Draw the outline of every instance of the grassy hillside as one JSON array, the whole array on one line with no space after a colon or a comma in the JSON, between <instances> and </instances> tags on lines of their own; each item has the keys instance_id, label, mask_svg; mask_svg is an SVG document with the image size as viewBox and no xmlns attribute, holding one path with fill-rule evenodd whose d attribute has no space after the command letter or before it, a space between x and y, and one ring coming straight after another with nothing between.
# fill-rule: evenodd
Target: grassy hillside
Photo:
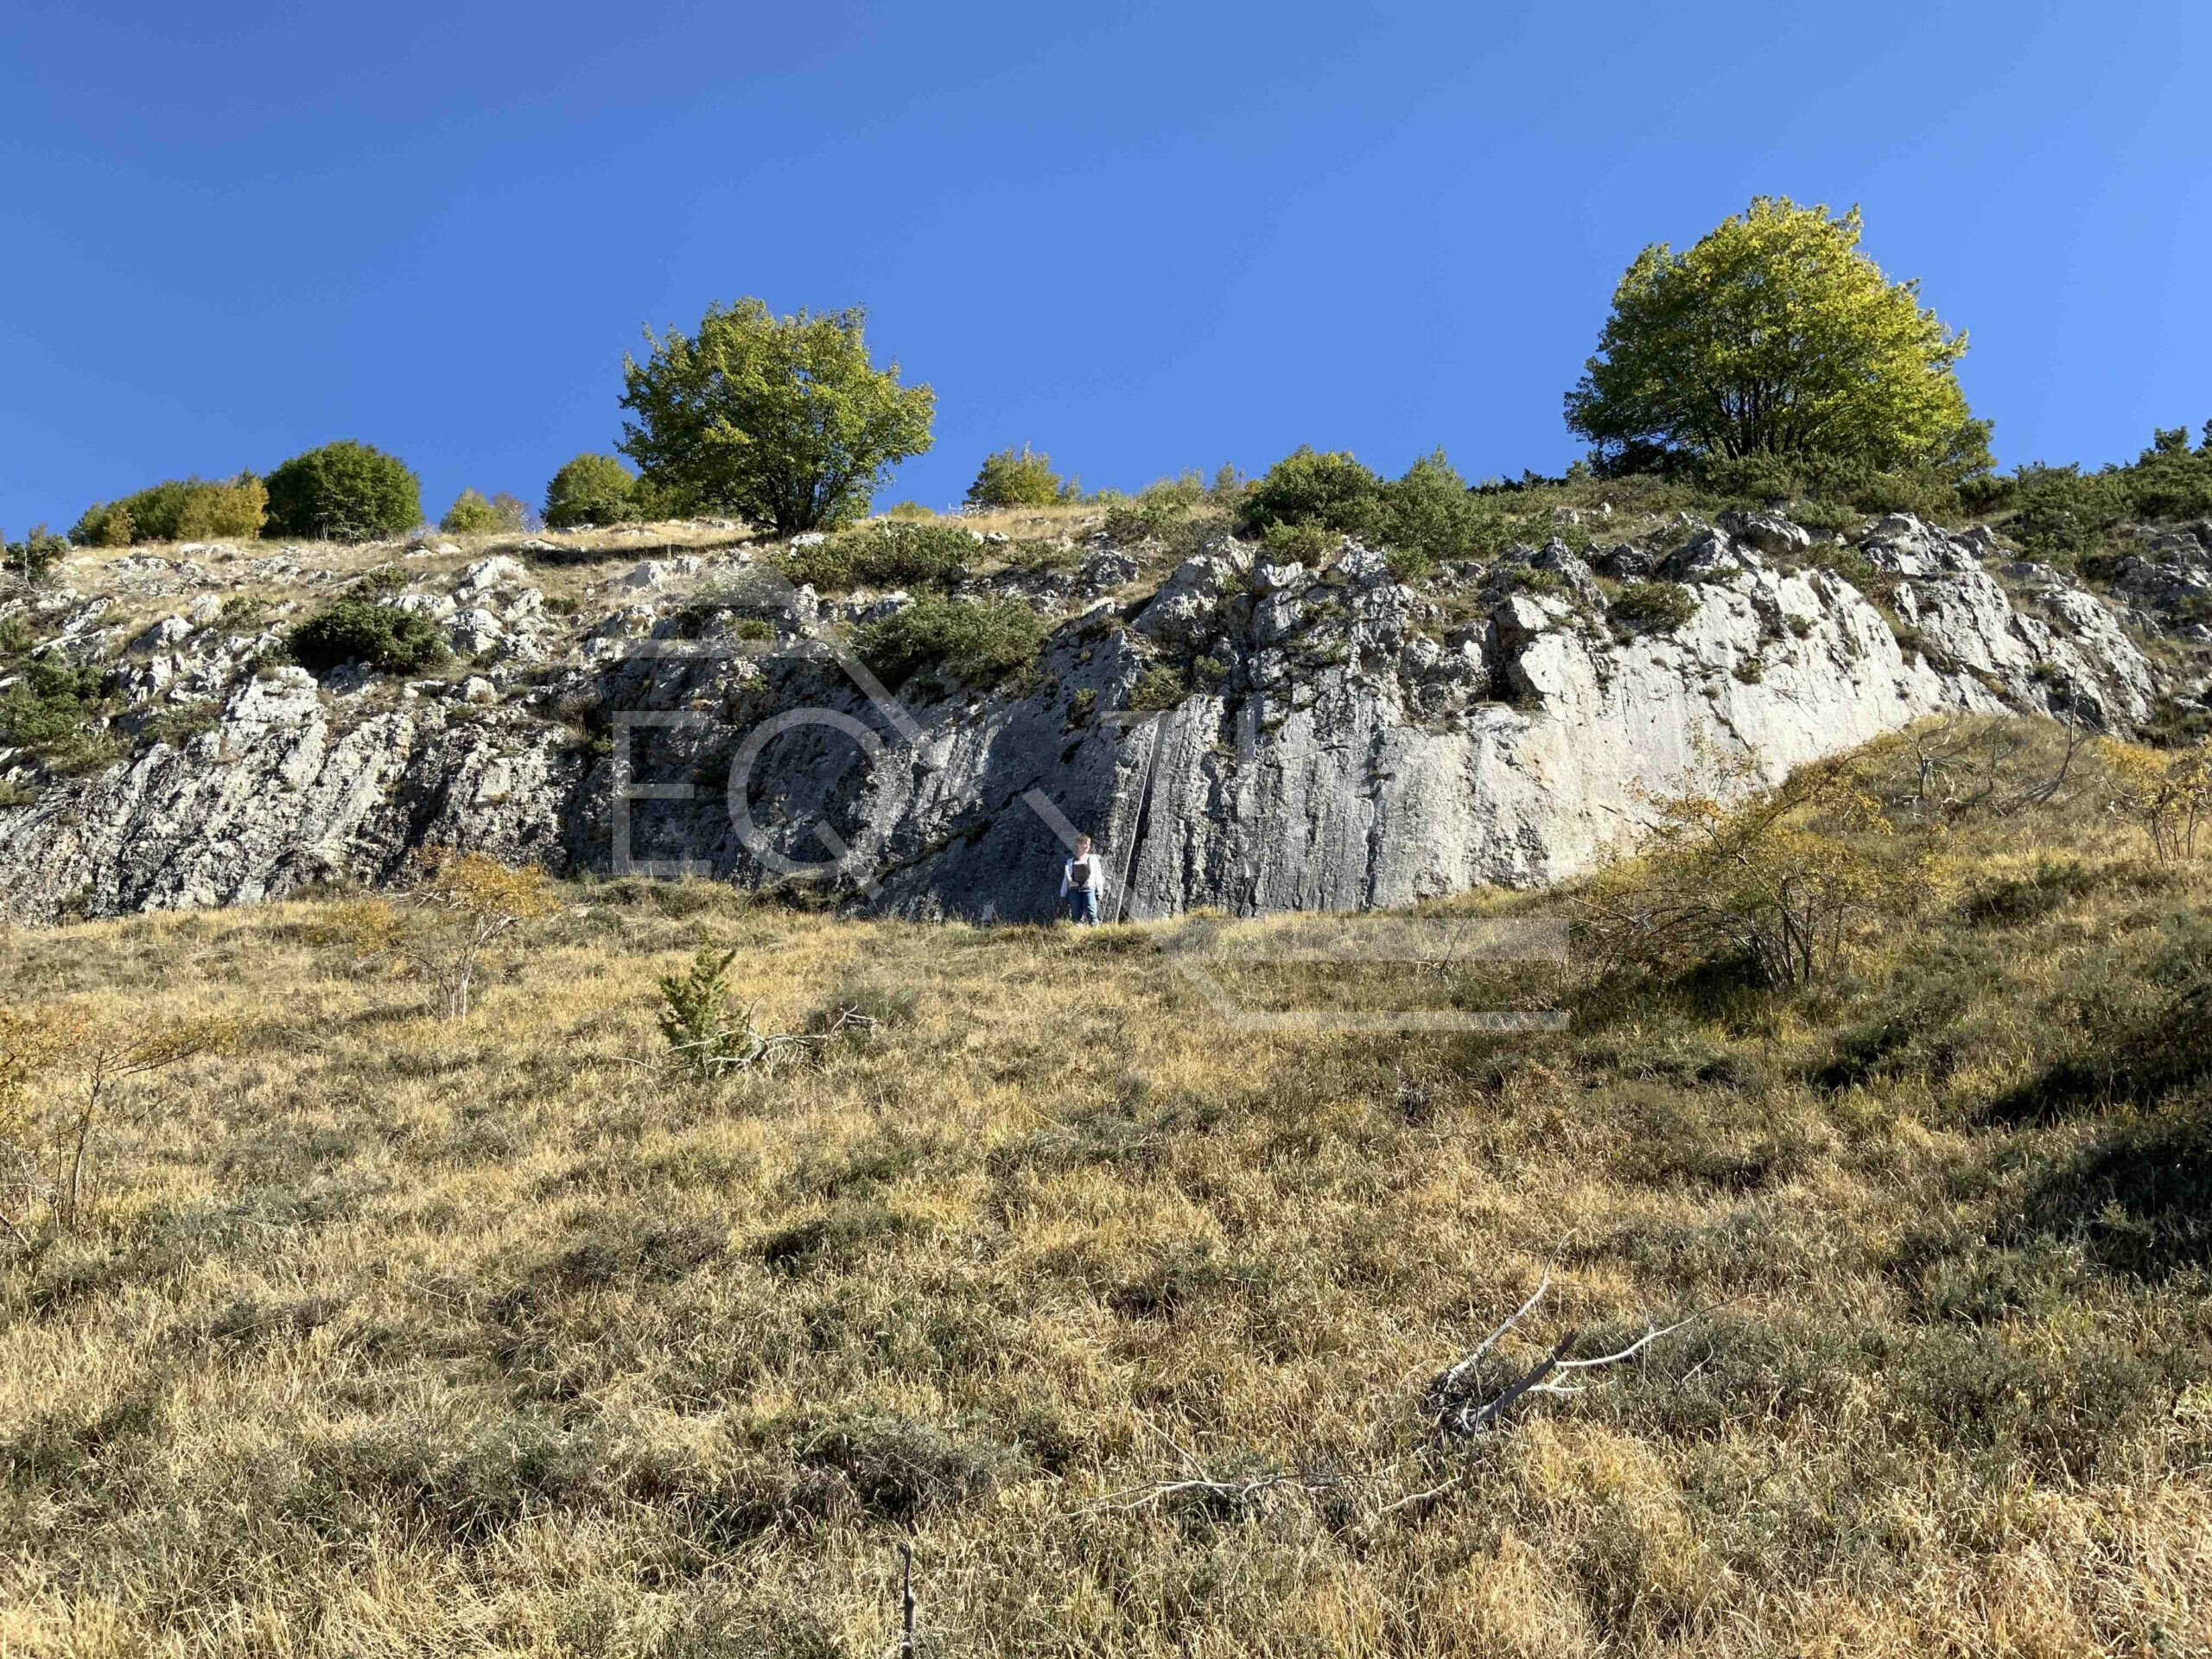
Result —
<instances>
[{"instance_id":1,"label":"grassy hillside","mask_svg":"<svg viewBox=\"0 0 2212 1659\"><path fill-rule=\"evenodd\" d=\"M897 1543L912 1542L924 1650L940 1653L2188 1653L2212 1640L2212 871L2152 849L2110 806L2117 780L2050 731L1996 724L1924 734L1869 762L1854 838L1912 850L1915 892L1866 894L1833 965L1777 990L1712 953L1564 967L1235 969L1253 1003L1567 1008L1563 1035L1257 1036L1228 1031L1160 950L1166 929L983 930L836 920L695 885L571 887L565 910L518 932L466 1020L429 1018L420 990L345 949L332 903L138 919L10 937L8 988L20 1020L59 1004L131 1034L213 1016L236 1023L237 1046L121 1083L92 1125L73 1225L18 1185L0 1281L0 1650L22 1653L874 1655L895 1637ZM765 1030L798 1032L844 1007L878 1022L778 1071L697 1083L666 1065L656 981L686 969L703 931ZM1529 1297L1549 1267L1554 1290L1478 1369L1489 1398L1573 1331L1582 1357L1690 1318L1577 1397L1528 1395L1485 1436L1440 1435L1430 1383ZM60 1183L86 1081L63 1063L29 1079L17 1131ZM1454 911L1594 916L1573 893L1465 900Z\"/></svg>"}]
</instances>

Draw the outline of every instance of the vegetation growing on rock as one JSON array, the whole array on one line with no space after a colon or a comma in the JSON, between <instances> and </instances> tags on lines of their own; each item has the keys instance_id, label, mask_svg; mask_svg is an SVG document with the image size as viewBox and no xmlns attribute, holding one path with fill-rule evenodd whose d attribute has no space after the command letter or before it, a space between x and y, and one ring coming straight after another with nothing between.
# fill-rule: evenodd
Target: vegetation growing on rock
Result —
<instances>
[{"instance_id":1,"label":"vegetation growing on rock","mask_svg":"<svg viewBox=\"0 0 2212 1659\"><path fill-rule=\"evenodd\" d=\"M403 461L367 444L348 440L327 444L289 459L273 470L266 480L269 529L279 535L359 541L406 531L422 521L419 479Z\"/></svg>"},{"instance_id":2,"label":"vegetation growing on rock","mask_svg":"<svg viewBox=\"0 0 2212 1659\"><path fill-rule=\"evenodd\" d=\"M863 626L855 635L855 647L862 659L893 688L925 671L940 670L969 688L986 689L1006 681L1034 663L1048 627L1026 601L1016 595L996 595L973 601L925 594L889 615Z\"/></svg>"},{"instance_id":3,"label":"vegetation growing on rock","mask_svg":"<svg viewBox=\"0 0 2212 1659\"><path fill-rule=\"evenodd\" d=\"M833 535L817 542L790 548L782 557L781 567L794 584L810 584L823 594L840 594L855 588L950 588L966 575L978 544L971 533L955 525L925 522L890 520Z\"/></svg>"},{"instance_id":4,"label":"vegetation growing on rock","mask_svg":"<svg viewBox=\"0 0 2212 1659\"><path fill-rule=\"evenodd\" d=\"M287 642L291 656L302 665L320 675L350 661L392 673L413 673L439 665L452 654L442 630L428 618L364 598L342 597L290 632Z\"/></svg>"},{"instance_id":5,"label":"vegetation growing on rock","mask_svg":"<svg viewBox=\"0 0 2212 1659\"><path fill-rule=\"evenodd\" d=\"M522 528L520 511L506 512L474 488L464 489L440 520L439 529L451 534L483 534Z\"/></svg>"}]
</instances>

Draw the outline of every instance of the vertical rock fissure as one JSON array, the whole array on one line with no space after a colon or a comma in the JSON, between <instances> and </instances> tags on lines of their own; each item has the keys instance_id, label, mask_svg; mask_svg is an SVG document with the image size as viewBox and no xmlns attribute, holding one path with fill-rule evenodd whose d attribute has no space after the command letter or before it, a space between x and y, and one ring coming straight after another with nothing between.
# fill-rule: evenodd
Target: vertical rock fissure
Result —
<instances>
[{"instance_id":1,"label":"vertical rock fissure","mask_svg":"<svg viewBox=\"0 0 2212 1659\"><path fill-rule=\"evenodd\" d=\"M1114 919L1138 919L1131 915L1128 884L1138 861L1149 823L1154 781L1171 715L1163 711L1152 723L1153 740L1141 780L1128 848L1124 856L1120 879L1116 883Z\"/></svg>"}]
</instances>

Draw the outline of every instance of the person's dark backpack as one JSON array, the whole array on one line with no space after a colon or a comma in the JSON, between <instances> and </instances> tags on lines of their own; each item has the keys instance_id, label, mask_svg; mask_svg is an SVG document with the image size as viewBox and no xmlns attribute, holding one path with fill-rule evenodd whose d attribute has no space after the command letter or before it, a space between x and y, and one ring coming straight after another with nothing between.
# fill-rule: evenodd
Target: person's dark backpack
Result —
<instances>
[{"instance_id":1,"label":"person's dark backpack","mask_svg":"<svg viewBox=\"0 0 2212 1659\"><path fill-rule=\"evenodd\" d=\"M1068 879L1071 891L1083 891L1090 888L1092 875L1092 855L1085 856L1070 861Z\"/></svg>"}]
</instances>

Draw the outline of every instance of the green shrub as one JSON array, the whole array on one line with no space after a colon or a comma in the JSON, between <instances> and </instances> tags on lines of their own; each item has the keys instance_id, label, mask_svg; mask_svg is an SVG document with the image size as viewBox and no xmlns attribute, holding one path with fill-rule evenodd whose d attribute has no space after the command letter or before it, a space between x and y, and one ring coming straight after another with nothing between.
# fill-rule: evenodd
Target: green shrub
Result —
<instances>
[{"instance_id":1,"label":"green shrub","mask_svg":"<svg viewBox=\"0 0 2212 1659\"><path fill-rule=\"evenodd\" d=\"M1191 695L1188 683L1182 671L1172 664L1156 664L1147 667L1135 683L1129 695L1128 707L1133 711L1147 712L1173 709Z\"/></svg>"},{"instance_id":2,"label":"green shrub","mask_svg":"<svg viewBox=\"0 0 2212 1659\"><path fill-rule=\"evenodd\" d=\"M2133 516L2145 520L2177 520L2212 515L2212 423L2208 423L2206 445L2193 452L2189 448L2186 427L2154 430L2152 443L2123 472Z\"/></svg>"},{"instance_id":3,"label":"green shrub","mask_svg":"<svg viewBox=\"0 0 2212 1659\"><path fill-rule=\"evenodd\" d=\"M1156 480L1134 498L1116 497L1110 500L1102 528L1115 543L1128 546L1158 540L1172 540L1190 520L1194 511L1205 499L1205 491L1196 473L1186 473L1177 479Z\"/></svg>"},{"instance_id":4,"label":"green shrub","mask_svg":"<svg viewBox=\"0 0 2212 1659\"><path fill-rule=\"evenodd\" d=\"M1403 580L1422 574L1433 561L1476 556L1481 549L1484 511L1440 448L1417 460L1401 478L1383 486L1373 530L1393 552L1392 569Z\"/></svg>"},{"instance_id":5,"label":"green shrub","mask_svg":"<svg viewBox=\"0 0 2212 1659\"><path fill-rule=\"evenodd\" d=\"M168 743L172 748L183 748L193 738L219 725L223 715L220 702L212 701L166 709L151 718L144 727L144 734L149 741Z\"/></svg>"},{"instance_id":6,"label":"green shrub","mask_svg":"<svg viewBox=\"0 0 2212 1659\"><path fill-rule=\"evenodd\" d=\"M334 601L328 607L292 630L286 643L294 659L316 674L325 673L344 663L357 662L391 673L417 672L442 664L451 654L442 631L429 619L351 595Z\"/></svg>"},{"instance_id":7,"label":"green shrub","mask_svg":"<svg viewBox=\"0 0 2212 1659\"><path fill-rule=\"evenodd\" d=\"M1049 456L1033 451L1026 442L1018 452L1010 448L986 457L965 498L973 505L999 508L1052 505L1066 494L1063 480L1052 468Z\"/></svg>"},{"instance_id":8,"label":"green shrub","mask_svg":"<svg viewBox=\"0 0 2212 1659\"><path fill-rule=\"evenodd\" d=\"M1335 552L1343 538L1339 534L1314 523L1277 523L1269 524L1262 533L1263 543L1275 556L1318 565Z\"/></svg>"},{"instance_id":9,"label":"green shrub","mask_svg":"<svg viewBox=\"0 0 2212 1659\"><path fill-rule=\"evenodd\" d=\"M111 502L96 502L87 508L70 531L70 539L78 545L112 548L131 546L138 533L125 501Z\"/></svg>"},{"instance_id":10,"label":"green shrub","mask_svg":"<svg viewBox=\"0 0 2212 1659\"><path fill-rule=\"evenodd\" d=\"M607 525L639 518L639 480L621 461L612 455L586 452L565 463L548 483L543 512L544 525L556 530Z\"/></svg>"},{"instance_id":11,"label":"green shrub","mask_svg":"<svg viewBox=\"0 0 2212 1659\"><path fill-rule=\"evenodd\" d=\"M7 573L34 582L42 577L71 550L71 539L49 533L44 523L34 526L22 541L0 544L0 556L3 556Z\"/></svg>"},{"instance_id":12,"label":"green shrub","mask_svg":"<svg viewBox=\"0 0 2212 1659\"><path fill-rule=\"evenodd\" d=\"M1881 469L1863 462L1819 454L1779 455L1762 454L1734 458L1704 457L1686 464L1681 472L1710 501L1737 506L1786 508L1794 519L1810 527L1841 528L1862 517L1907 512L1930 520L1955 520L1967 511L1961 486L1942 467ZM1977 484L1976 499L1986 499L1987 486Z\"/></svg>"},{"instance_id":13,"label":"green shrub","mask_svg":"<svg viewBox=\"0 0 2212 1659\"><path fill-rule=\"evenodd\" d=\"M268 529L276 535L358 540L408 531L422 519L418 478L402 461L361 442L341 440L304 453L283 462L267 480Z\"/></svg>"},{"instance_id":14,"label":"green shrub","mask_svg":"<svg viewBox=\"0 0 2212 1659\"><path fill-rule=\"evenodd\" d=\"M969 533L953 525L890 521L836 535L820 543L791 549L780 560L785 575L795 584L811 584L820 593L840 593L855 587L893 588L949 588L963 578L977 543Z\"/></svg>"},{"instance_id":15,"label":"green shrub","mask_svg":"<svg viewBox=\"0 0 2212 1659\"><path fill-rule=\"evenodd\" d=\"M83 545L124 546L136 543L252 538L262 533L268 499L267 486L251 473L242 473L229 480L207 480L197 478L167 480L111 503L96 503L80 517L71 538Z\"/></svg>"},{"instance_id":16,"label":"green shrub","mask_svg":"<svg viewBox=\"0 0 2212 1659\"><path fill-rule=\"evenodd\" d=\"M938 517L933 511L918 501L911 499L895 504L887 511L886 517L895 521L930 522Z\"/></svg>"},{"instance_id":17,"label":"green shrub","mask_svg":"<svg viewBox=\"0 0 2212 1659\"><path fill-rule=\"evenodd\" d=\"M257 596L234 595L224 601L216 619L216 628L228 633L256 633L264 626L270 615L270 601Z\"/></svg>"},{"instance_id":18,"label":"green shrub","mask_svg":"<svg viewBox=\"0 0 2212 1659\"><path fill-rule=\"evenodd\" d=\"M265 523L268 493L266 484L251 474L243 472L230 480L210 482L190 480L175 525L175 539L191 541L258 537Z\"/></svg>"},{"instance_id":19,"label":"green shrub","mask_svg":"<svg viewBox=\"0 0 2212 1659\"><path fill-rule=\"evenodd\" d=\"M1618 624L1642 632L1670 632L1688 623L1695 614L1698 602L1685 586L1666 580L1627 582L1608 606L1608 615Z\"/></svg>"},{"instance_id":20,"label":"green shrub","mask_svg":"<svg viewBox=\"0 0 2212 1659\"><path fill-rule=\"evenodd\" d=\"M1804 478L1791 459L1769 452L1744 456L1702 458L1687 469L1700 488L1715 498L1764 509L1786 503L1807 493Z\"/></svg>"},{"instance_id":21,"label":"green shrub","mask_svg":"<svg viewBox=\"0 0 2212 1659\"><path fill-rule=\"evenodd\" d=\"M454 534L480 534L494 532L506 527L499 511L487 498L473 487L463 490L440 520L439 529Z\"/></svg>"},{"instance_id":22,"label":"green shrub","mask_svg":"<svg viewBox=\"0 0 2212 1659\"><path fill-rule=\"evenodd\" d=\"M95 664L79 664L51 654L26 662L18 682L0 697L0 747L28 748L54 771L75 772L105 764L115 749L114 741L92 728L105 671Z\"/></svg>"},{"instance_id":23,"label":"green shrub","mask_svg":"<svg viewBox=\"0 0 2212 1659\"><path fill-rule=\"evenodd\" d=\"M926 669L940 669L969 686L982 690L1001 683L1034 662L1048 633L1045 622L1017 595L1001 595L973 601L924 594L893 614L862 626L855 641L860 656L893 687Z\"/></svg>"},{"instance_id":24,"label":"green shrub","mask_svg":"<svg viewBox=\"0 0 2212 1659\"><path fill-rule=\"evenodd\" d=\"M2191 451L2186 428L2161 429L2133 462L2085 474L2079 466L2023 465L1999 491L1980 491L1979 495L2013 509L2006 531L2028 551L2056 564L2077 566L2100 552L2118 529L2130 519L2155 522L2212 515L2212 442Z\"/></svg>"},{"instance_id":25,"label":"green shrub","mask_svg":"<svg viewBox=\"0 0 2212 1659\"><path fill-rule=\"evenodd\" d=\"M1305 445L1276 464L1246 493L1241 505L1245 529L1262 533L1275 524L1311 524L1340 532L1359 534L1371 531L1382 510L1384 487L1381 480L1347 452L1321 453Z\"/></svg>"},{"instance_id":26,"label":"green shrub","mask_svg":"<svg viewBox=\"0 0 2212 1659\"><path fill-rule=\"evenodd\" d=\"M735 947L718 955L710 944L701 943L688 976L665 976L658 982L664 1006L658 1017L661 1029L672 1054L693 1076L710 1080L739 1059L751 1046L733 1013L727 969L738 953Z\"/></svg>"}]
</instances>

